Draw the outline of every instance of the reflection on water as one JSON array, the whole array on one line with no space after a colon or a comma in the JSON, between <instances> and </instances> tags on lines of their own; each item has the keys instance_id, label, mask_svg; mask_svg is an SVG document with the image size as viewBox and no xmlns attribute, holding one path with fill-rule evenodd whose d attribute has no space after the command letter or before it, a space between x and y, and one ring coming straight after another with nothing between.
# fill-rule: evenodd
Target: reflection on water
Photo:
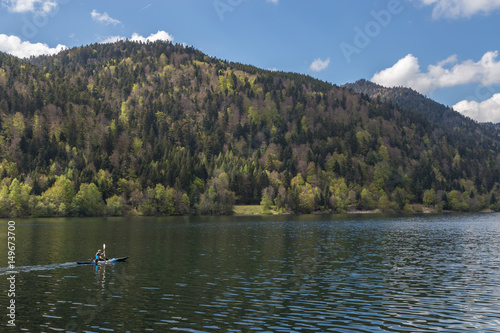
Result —
<instances>
[{"instance_id":1,"label":"reflection on water","mask_svg":"<svg viewBox=\"0 0 500 333\"><path fill-rule=\"evenodd\" d=\"M446 215L403 217L361 216L336 217L312 216L294 217L156 218L69 220L27 220L17 222L19 260L27 269L20 270L17 281L18 326L29 331L65 330L70 331L162 332L167 331L202 332L249 332L256 331L279 332L389 332L470 331L493 332L500 328L499 288L500 268L500 222L498 214L477 215ZM130 256L128 262L103 265L76 266L69 263L87 258L103 242L112 256ZM48 246L58 253L57 259L40 256ZM1 293L0 302L5 303L7 293Z\"/></svg>"}]
</instances>

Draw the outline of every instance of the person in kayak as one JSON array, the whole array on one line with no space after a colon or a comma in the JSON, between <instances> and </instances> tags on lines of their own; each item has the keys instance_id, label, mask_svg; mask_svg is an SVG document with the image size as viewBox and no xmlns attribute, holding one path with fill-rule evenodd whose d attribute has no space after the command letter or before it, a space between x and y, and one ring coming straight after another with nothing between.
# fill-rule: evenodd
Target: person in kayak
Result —
<instances>
[{"instance_id":1,"label":"person in kayak","mask_svg":"<svg viewBox=\"0 0 500 333\"><path fill-rule=\"evenodd\" d=\"M105 260L105 252L101 252L101 250L99 249L96 254L95 257L95 261L101 261Z\"/></svg>"}]
</instances>

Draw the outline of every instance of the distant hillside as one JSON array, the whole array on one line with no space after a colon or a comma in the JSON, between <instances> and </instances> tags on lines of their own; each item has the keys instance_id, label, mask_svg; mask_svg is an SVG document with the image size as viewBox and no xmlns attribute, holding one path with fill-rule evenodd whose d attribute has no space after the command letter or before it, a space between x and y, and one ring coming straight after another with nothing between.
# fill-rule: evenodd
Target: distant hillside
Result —
<instances>
[{"instance_id":1,"label":"distant hillside","mask_svg":"<svg viewBox=\"0 0 500 333\"><path fill-rule=\"evenodd\" d=\"M460 133L460 128L466 127L470 129L468 133L480 133L480 135L491 136L495 137L500 135L499 128L500 124L482 123L481 124L463 115L449 107L439 103L409 88L401 87L387 88L367 80L361 79L354 83L344 85L343 87L350 89L358 93L364 94L371 98L389 101L404 109L412 110L418 112L433 123L450 128L457 129ZM480 140L479 135L475 139Z\"/></svg>"},{"instance_id":2,"label":"distant hillside","mask_svg":"<svg viewBox=\"0 0 500 333\"><path fill-rule=\"evenodd\" d=\"M317 211L340 212L357 209L391 211L413 211L424 205L436 210L447 209L470 211L492 208L499 209L500 143L497 135L491 135L479 125L447 109L436 112L437 106L428 101L412 97L413 106L368 96L300 74L265 71L252 66L218 60L192 48L161 42L143 44L126 41L113 44L96 44L67 50L54 56L39 57L25 61L0 53L0 215L7 216L231 214L234 204L261 204L264 210L271 207L283 212L306 213Z\"/></svg>"},{"instance_id":3,"label":"distant hillside","mask_svg":"<svg viewBox=\"0 0 500 333\"><path fill-rule=\"evenodd\" d=\"M432 122L437 123L445 122L459 127L464 121L467 122L471 120L450 108L434 101L417 92L412 89L403 87L389 88L384 87L370 81L362 79L354 83L344 85L344 87L354 90L356 92L368 95L371 98L379 98L383 100L390 100L402 108L409 109L419 112Z\"/></svg>"}]
</instances>

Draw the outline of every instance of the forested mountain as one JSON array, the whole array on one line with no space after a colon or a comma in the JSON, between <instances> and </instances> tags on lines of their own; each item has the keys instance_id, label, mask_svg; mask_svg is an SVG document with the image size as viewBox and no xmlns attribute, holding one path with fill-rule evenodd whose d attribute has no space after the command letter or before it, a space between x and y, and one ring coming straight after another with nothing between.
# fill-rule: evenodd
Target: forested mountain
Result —
<instances>
[{"instance_id":1,"label":"forested mountain","mask_svg":"<svg viewBox=\"0 0 500 333\"><path fill-rule=\"evenodd\" d=\"M486 135L481 126L465 119L461 122L437 122L417 109L398 106L387 100L373 98L299 74L274 72L212 58L192 48L163 42L145 44L126 41L113 44L98 44L71 49L52 56L33 58L27 61L0 53L0 216L73 216L138 214L142 215L203 214L231 214L234 204L262 204L264 208L275 206L278 210L299 213L319 211L343 212L349 209L379 209L383 211L411 211L422 205L443 209L463 210L499 209L500 149L498 135Z\"/></svg>"}]
</instances>

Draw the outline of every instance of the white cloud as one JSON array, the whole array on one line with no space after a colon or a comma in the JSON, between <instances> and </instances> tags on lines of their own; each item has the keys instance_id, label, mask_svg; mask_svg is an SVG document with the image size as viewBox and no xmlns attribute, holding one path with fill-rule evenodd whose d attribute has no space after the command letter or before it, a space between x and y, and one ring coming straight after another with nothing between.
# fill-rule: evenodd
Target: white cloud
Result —
<instances>
[{"instance_id":1,"label":"white cloud","mask_svg":"<svg viewBox=\"0 0 500 333\"><path fill-rule=\"evenodd\" d=\"M144 10L148 8L153 4L151 3L147 5L146 6L139 10L139 12Z\"/></svg>"},{"instance_id":2,"label":"white cloud","mask_svg":"<svg viewBox=\"0 0 500 333\"><path fill-rule=\"evenodd\" d=\"M53 1L43 1L41 8L41 13L43 14L47 14L49 13L57 7L57 2Z\"/></svg>"},{"instance_id":3,"label":"white cloud","mask_svg":"<svg viewBox=\"0 0 500 333\"><path fill-rule=\"evenodd\" d=\"M434 6L433 13L433 18L437 19L443 17L455 19L461 17L465 17L469 18L474 15L480 13L488 14L489 13L500 8L500 0L418 0L422 5Z\"/></svg>"},{"instance_id":4,"label":"white cloud","mask_svg":"<svg viewBox=\"0 0 500 333\"><path fill-rule=\"evenodd\" d=\"M8 8L9 12L17 13L34 12L45 15L49 13L57 7L57 2L54 0L2 0L2 5Z\"/></svg>"},{"instance_id":5,"label":"white cloud","mask_svg":"<svg viewBox=\"0 0 500 333\"><path fill-rule=\"evenodd\" d=\"M461 63L457 63L457 57L453 56L428 67L426 72L421 71L418 58L410 54L400 60L393 66L377 73L372 77L371 81L387 87L403 86L412 88L422 93L429 93L439 88L452 87L472 83L476 83L486 86L500 82L500 62L495 60L498 56L498 51L493 52L487 52L477 63L472 60L467 60ZM446 65L454 65L448 69Z\"/></svg>"},{"instance_id":6,"label":"white cloud","mask_svg":"<svg viewBox=\"0 0 500 333\"><path fill-rule=\"evenodd\" d=\"M143 36L136 33L133 34L131 38L129 38L130 41L147 43L147 41L152 42L159 40L173 42L174 38L173 36L168 33L164 31L158 31L157 33L151 34L151 35L147 37L143 37ZM101 43L105 44L106 43L113 43L119 41L123 41L127 39L126 37L120 36L111 36L101 41Z\"/></svg>"},{"instance_id":7,"label":"white cloud","mask_svg":"<svg viewBox=\"0 0 500 333\"><path fill-rule=\"evenodd\" d=\"M116 25L121 23L121 21L114 19L109 16L107 12L102 13L102 14L98 12L94 9L91 13L92 19L97 22L106 24L107 25L111 24Z\"/></svg>"},{"instance_id":8,"label":"white cloud","mask_svg":"<svg viewBox=\"0 0 500 333\"><path fill-rule=\"evenodd\" d=\"M438 61L438 66L444 66L448 64L452 64L458 62L458 60L457 55L453 55L443 60L439 62Z\"/></svg>"},{"instance_id":9,"label":"white cloud","mask_svg":"<svg viewBox=\"0 0 500 333\"><path fill-rule=\"evenodd\" d=\"M148 37L144 37L136 33L135 32L132 36L131 41L140 42L148 42L146 41L153 42L159 40L172 42L174 39L174 37L168 33L164 31L159 31L156 33L152 34Z\"/></svg>"},{"instance_id":10,"label":"white cloud","mask_svg":"<svg viewBox=\"0 0 500 333\"><path fill-rule=\"evenodd\" d=\"M267 2L272 3L276 5L278 4L279 0L266 0Z\"/></svg>"},{"instance_id":11,"label":"white cloud","mask_svg":"<svg viewBox=\"0 0 500 333\"><path fill-rule=\"evenodd\" d=\"M330 58L326 59L327 60L322 60L318 58L313 61L309 68L311 71L318 72L325 70L329 65L330 61Z\"/></svg>"},{"instance_id":12,"label":"white cloud","mask_svg":"<svg viewBox=\"0 0 500 333\"><path fill-rule=\"evenodd\" d=\"M118 36L112 36L108 37L100 42L101 44L105 44L114 43L120 41L124 41L127 39L124 37L120 36L116 35Z\"/></svg>"},{"instance_id":13,"label":"white cloud","mask_svg":"<svg viewBox=\"0 0 500 333\"><path fill-rule=\"evenodd\" d=\"M453 106L453 109L477 121L482 122L487 122L500 123L500 93L492 95L494 96L489 99L482 102L470 101L464 100L460 102Z\"/></svg>"},{"instance_id":14,"label":"white cloud","mask_svg":"<svg viewBox=\"0 0 500 333\"><path fill-rule=\"evenodd\" d=\"M50 55L56 54L68 48L64 45L59 44L54 48L50 48L47 44L39 43L31 43L27 41L21 41L20 37L14 36L9 36L4 34L0 34L0 51L22 58L26 58L31 56Z\"/></svg>"}]
</instances>

